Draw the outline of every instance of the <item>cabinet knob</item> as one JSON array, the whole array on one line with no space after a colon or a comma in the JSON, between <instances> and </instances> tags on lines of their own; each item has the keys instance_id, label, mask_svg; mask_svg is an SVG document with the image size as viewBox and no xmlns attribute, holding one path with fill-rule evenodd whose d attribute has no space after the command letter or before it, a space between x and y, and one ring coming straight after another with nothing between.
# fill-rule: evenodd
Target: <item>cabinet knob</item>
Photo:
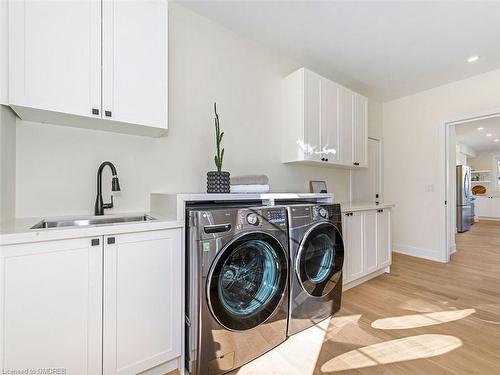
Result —
<instances>
[{"instance_id":1,"label":"cabinet knob","mask_svg":"<svg viewBox=\"0 0 500 375\"><path fill-rule=\"evenodd\" d=\"M91 246L99 246L100 242L101 241L97 238L95 239L91 239Z\"/></svg>"},{"instance_id":2,"label":"cabinet knob","mask_svg":"<svg viewBox=\"0 0 500 375\"><path fill-rule=\"evenodd\" d=\"M107 244L115 244L115 237L108 237L107 240Z\"/></svg>"},{"instance_id":3,"label":"cabinet knob","mask_svg":"<svg viewBox=\"0 0 500 375\"><path fill-rule=\"evenodd\" d=\"M92 108L92 114L95 115L99 115L99 109L95 108Z\"/></svg>"},{"instance_id":4,"label":"cabinet knob","mask_svg":"<svg viewBox=\"0 0 500 375\"><path fill-rule=\"evenodd\" d=\"M328 162L328 158L327 158L324 160Z\"/></svg>"},{"instance_id":5,"label":"cabinet knob","mask_svg":"<svg viewBox=\"0 0 500 375\"><path fill-rule=\"evenodd\" d=\"M105 114L105 116L108 117L112 117L112 112L111 111L107 111L106 109Z\"/></svg>"}]
</instances>

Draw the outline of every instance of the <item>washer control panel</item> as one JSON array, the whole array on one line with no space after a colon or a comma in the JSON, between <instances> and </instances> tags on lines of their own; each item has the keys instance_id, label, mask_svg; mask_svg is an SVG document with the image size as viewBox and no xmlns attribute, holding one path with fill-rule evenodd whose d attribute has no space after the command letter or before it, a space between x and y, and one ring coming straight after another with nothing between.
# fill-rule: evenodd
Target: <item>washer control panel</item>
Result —
<instances>
[{"instance_id":1,"label":"washer control panel","mask_svg":"<svg viewBox=\"0 0 500 375\"><path fill-rule=\"evenodd\" d=\"M286 229L287 225L287 212L285 207L263 207L261 208L254 208L242 209L238 211L237 225L236 229L240 230L246 227L250 227L274 229Z\"/></svg>"},{"instance_id":2,"label":"washer control panel","mask_svg":"<svg viewBox=\"0 0 500 375\"><path fill-rule=\"evenodd\" d=\"M287 210L279 208L281 209L266 209L265 215L266 213L267 217L266 218L269 223L274 224L278 224L285 223L287 219L286 216L286 211Z\"/></svg>"}]
</instances>

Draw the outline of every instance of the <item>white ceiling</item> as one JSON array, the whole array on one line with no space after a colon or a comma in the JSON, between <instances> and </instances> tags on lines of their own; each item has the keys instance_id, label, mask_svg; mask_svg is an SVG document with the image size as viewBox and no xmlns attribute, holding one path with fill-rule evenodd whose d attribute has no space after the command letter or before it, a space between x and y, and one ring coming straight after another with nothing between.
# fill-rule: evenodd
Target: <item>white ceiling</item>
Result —
<instances>
[{"instance_id":1,"label":"white ceiling","mask_svg":"<svg viewBox=\"0 0 500 375\"><path fill-rule=\"evenodd\" d=\"M477 152L483 152L500 151L500 116L488 119L480 120L458 125L455 126L457 142L461 143L470 147ZM479 132L478 127L485 128ZM499 142L494 142L494 139L499 139ZM491 134L491 137L487 137L486 134Z\"/></svg>"},{"instance_id":2,"label":"white ceiling","mask_svg":"<svg viewBox=\"0 0 500 375\"><path fill-rule=\"evenodd\" d=\"M500 2L473 1L469 2L444 1L438 2L386 2L280 1L182 1L184 6L219 23L236 32L271 48L276 49L315 71L355 90L384 101L408 95L423 90L499 68L500 64ZM481 55L480 61L469 65L464 61L471 55Z\"/></svg>"}]
</instances>

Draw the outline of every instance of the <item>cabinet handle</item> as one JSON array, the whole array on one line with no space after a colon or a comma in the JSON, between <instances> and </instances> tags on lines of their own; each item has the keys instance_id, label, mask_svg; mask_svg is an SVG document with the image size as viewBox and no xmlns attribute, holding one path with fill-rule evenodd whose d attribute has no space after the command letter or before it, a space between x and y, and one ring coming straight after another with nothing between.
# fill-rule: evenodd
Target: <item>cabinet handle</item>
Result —
<instances>
[{"instance_id":1,"label":"cabinet handle","mask_svg":"<svg viewBox=\"0 0 500 375\"><path fill-rule=\"evenodd\" d=\"M359 163L358 162L354 162L355 167L356 166L359 166Z\"/></svg>"},{"instance_id":2,"label":"cabinet handle","mask_svg":"<svg viewBox=\"0 0 500 375\"><path fill-rule=\"evenodd\" d=\"M95 115L99 115L99 109L95 108L92 108L92 114Z\"/></svg>"},{"instance_id":3,"label":"cabinet handle","mask_svg":"<svg viewBox=\"0 0 500 375\"><path fill-rule=\"evenodd\" d=\"M112 117L112 112L111 111L107 111L106 109L105 114L105 116L108 117Z\"/></svg>"},{"instance_id":4,"label":"cabinet handle","mask_svg":"<svg viewBox=\"0 0 500 375\"><path fill-rule=\"evenodd\" d=\"M97 238L95 239L91 239L91 246L99 246L100 242L101 241Z\"/></svg>"},{"instance_id":5,"label":"cabinet handle","mask_svg":"<svg viewBox=\"0 0 500 375\"><path fill-rule=\"evenodd\" d=\"M108 237L107 240L107 244L115 244L115 237Z\"/></svg>"},{"instance_id":6,"label":"cabinet handle","mask_svg":"<svg viewBox=\"0 0 500 375\"><path fill-rule=\"evenodd\" d=\"M328 162L328 158L327 158L324 160Z\"/></svg>"}]
</instances>

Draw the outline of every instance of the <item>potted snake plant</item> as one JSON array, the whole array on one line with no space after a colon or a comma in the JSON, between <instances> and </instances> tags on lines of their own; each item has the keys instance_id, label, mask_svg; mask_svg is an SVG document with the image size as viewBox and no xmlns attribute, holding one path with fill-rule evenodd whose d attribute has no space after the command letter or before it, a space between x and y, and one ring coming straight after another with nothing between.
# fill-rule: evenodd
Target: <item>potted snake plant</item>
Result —
<instances>
[{"instance_id":1,"label":"potted snake plant","mask_svg":"<svg viewBox=\"0 0 500 375\"><path fill-rule=\"evenodd\" d=\"M230 193L230 173L226 171L222 171L222 166L224 154L224 148L221 149L221 145L224 132L221 132L220 128L219 117L217 111L216 103L214 103L215 123L215 132L216 154L214 157L215 165L217 169L216 171L211 171L207 172L207 193Z\"/></svg>"}]
</instances>

